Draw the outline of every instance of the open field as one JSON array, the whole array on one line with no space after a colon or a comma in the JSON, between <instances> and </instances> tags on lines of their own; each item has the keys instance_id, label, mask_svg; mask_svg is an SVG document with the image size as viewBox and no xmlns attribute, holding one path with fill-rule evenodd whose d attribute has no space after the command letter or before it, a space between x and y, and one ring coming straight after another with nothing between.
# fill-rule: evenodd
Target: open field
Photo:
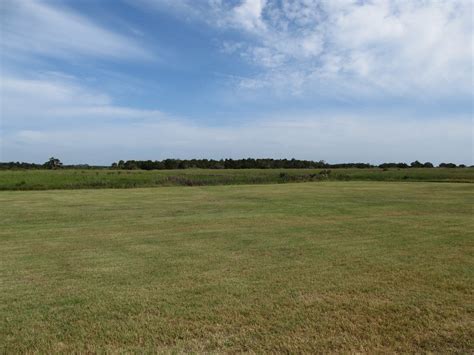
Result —
<instances>
[{"instance_id":1,"label":"open field","mask_svg":"<svg viewBox=\"0 0 474 355\"><path fill-rule=\"evenodd\" d=\"M122 190L2 191L0 198L0 352L142 351L229 352L245 351L302 352L474 352L473 282L474 262L473 221L474 185L461 183L318 182L296 184L150 188ZM73 172L32 172L44 176ZM131 172L139 176L163 173Z\"/></svg>"},{"instance_id":2,"label":"open field","mask_svg":"<svg viewBox=\"0 0 474 355\"><path fill-rule=\"evenodd\" d=\"M216 170L196 169L174 170L155 170L151 171L137 170L113 170L109 169L91 170L62 169L58 170L8 170L0 171L0 190L35 190L58 189L97 188L121 188L167 186L186 186L256 184L319 181L432 181L439 182L474 182L474 168L439 168L427 169L423 168L397 169L353 169L332 169L328 174L328 170L314 169L258 169Z\"/></svg>"}]
</instances>

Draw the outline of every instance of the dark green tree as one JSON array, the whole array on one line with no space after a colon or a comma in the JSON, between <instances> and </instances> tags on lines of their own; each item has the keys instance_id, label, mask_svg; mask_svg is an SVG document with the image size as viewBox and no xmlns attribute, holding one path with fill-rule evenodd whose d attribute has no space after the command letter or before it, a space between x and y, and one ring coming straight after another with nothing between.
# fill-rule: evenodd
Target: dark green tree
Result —
<instances>
[{"instance_id":1,"label":"dark green tree","mask_svg":"<svg viewBox=\"0 0 474 355\"><path fill-rule=\"evenodd\" d=\"M48 161L43 164L44 167L50 169L56 169L61 168L63 164L62 163L59 159L52 157L48 159Z\"/></svg>"},{"instance_id":2,"label":"dark green tree","mask_svg":"<svg viewBox=\"0 0 474 355\"><path fill-rule=\"evenodd\" d=\"M423 164L417 160L413 162L409 165L413 168L419 168L423 167Z\"/></svg>"},{"instance_id":3,"label":"dark green tree","mask_svg":"<svg viewBox=\"0 0 474 355\"><path fill-rule=\"evenodd\" d=\"M440 162L439 167L446 168L456 168L456 164L452 163L441 163Z\"/></svg>"}]
</instances>

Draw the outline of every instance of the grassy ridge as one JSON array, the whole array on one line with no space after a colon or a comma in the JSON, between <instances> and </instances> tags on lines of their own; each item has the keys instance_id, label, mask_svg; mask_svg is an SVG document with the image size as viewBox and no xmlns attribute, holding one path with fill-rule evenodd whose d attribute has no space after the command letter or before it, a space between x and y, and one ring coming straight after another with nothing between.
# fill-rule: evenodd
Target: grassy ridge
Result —
<instances>
[{"instance_id":1,"label":"grassy ridge","mask_svg":"<svg viewBox=\"0 0 474 355\"><path fill-rule=\"evenodd\" d=\"M352 181L427 181L450 182L474 182L474 168L461 168L455 169L441 168L433 169L390 169L385 171L381 169L332 169L329 174L327 170L309 169L277 169L207 170L203 169L136 171L122 170L70 170L66 169L58 170L10 170L0 171L0 190L33 190L56 189L103 188L121 188L167 186L190 186L244 184L260 184L315 181Z\"/></svg>"},{"instance_id":2,"label":"grassy ridge","mask_svg":"<svg viewBox=\"0 0 474 355\"><path fill-rule=\"evenodd\" d=\"M185 187L174 187L158 189L0 192L0 353L105 352L193 352L362 353L472 353L474 335L472 326L474 261L472 236L473 222L474 185L444 183L324 182L307 184Z\"/></svg>"}]
</instances>

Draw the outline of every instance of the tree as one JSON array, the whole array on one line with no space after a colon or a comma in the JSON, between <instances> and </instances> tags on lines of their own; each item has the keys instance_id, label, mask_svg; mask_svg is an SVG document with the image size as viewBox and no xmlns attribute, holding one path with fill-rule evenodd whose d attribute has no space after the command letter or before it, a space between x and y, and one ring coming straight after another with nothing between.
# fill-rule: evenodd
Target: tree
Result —
<instances>
[{"instance_id":1,"label":"tree","mask_svg":"<svg viewBox=\"0 0 474 355\"><path fill-rule=\"evenodd\" d=\"M446 168L456 168L456 164L452 163L441 163L440 162L439 167Z\"/></svg>"},{"instance_id":2,"label":"tree","mask_svg":"<svg viewBox=\"0 0 474 355\"><path fill-rule=\"evenodd\" d=\"M423 165L423 167L428 168L432 168L435 166L430 162L425 162Z\"/></svg>"},{"instance_id":3,"label":"tree","mask_svg":"<svg viewBox=\"0 0 474 355\"><path fill-rule=\"evenodd\" d=\"M409 165L413 168L419 168L423 167L423 164L417 160L413 162Z\"/></svg>"},{"instance_id":4,"label":"tree","mask_svg":"<svg viewBox=\"0 0 474 355\"><path fill-rule=\"evenodd\" d=\"M48 161L43 164L44 167L50 169L56 169L61 168L63 164L62 163L59 159L52 157L48 159Z\"/></svg>"}]
</instances>

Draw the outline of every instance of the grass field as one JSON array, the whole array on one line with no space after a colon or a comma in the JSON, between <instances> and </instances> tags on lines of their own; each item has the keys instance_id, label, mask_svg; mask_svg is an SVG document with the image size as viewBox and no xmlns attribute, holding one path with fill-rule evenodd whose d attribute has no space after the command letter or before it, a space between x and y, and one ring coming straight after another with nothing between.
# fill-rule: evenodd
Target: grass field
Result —
<instances>
[{"instance_id":1,"label":"grass field","mask_svg":"<svg viewBox=\"0 0 474 355\"><path fill-rule=\"evenodd\" d=\"M474 185L462 183L317 182L296 184L146 188L122 190L1 191L0 197L0 353L32 352L143 351L183 352L403 352L470 353L474 352L473 291L474 262L473 221Z\"/></svg>"},{"instance_id":2,"label":"grass field","mask_svg":"<svg viewBox=\"0 0 474 355\"><path fill-rule=\"evenodd\" d=\"M71 169L49 170L6 170L0 171L0 190L35 190L58 189L99 188L122 188L168 186L193 186L216 185L255 184L320 181L401 181L474 182L474 168L394 169L385 170L376 168L372 169L332 169L328 174L328 170L312 169L260 169L214 170L198 169L145 171L141 170L113 170L109 169L95 170L79 170Z\"/></svg>"}]
</instances>

